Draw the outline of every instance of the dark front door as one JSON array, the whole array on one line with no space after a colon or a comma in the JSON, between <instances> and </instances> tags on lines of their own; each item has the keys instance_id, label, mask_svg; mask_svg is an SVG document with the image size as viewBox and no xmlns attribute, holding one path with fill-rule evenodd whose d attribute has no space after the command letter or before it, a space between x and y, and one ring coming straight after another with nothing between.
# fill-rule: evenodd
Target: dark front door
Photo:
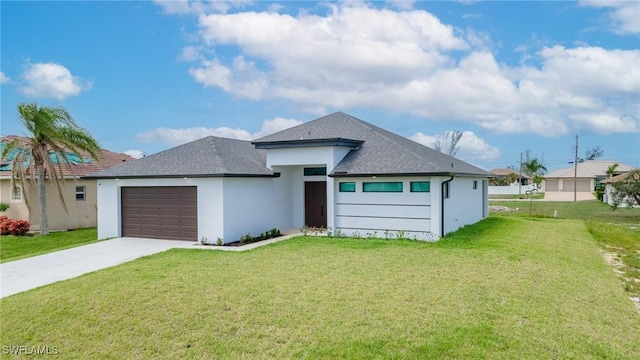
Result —
<instances>
[{"instance_id":1,"label":"dark front door","mask_svg":"<svg viewBox=\"0 0 640 360\"><path fill-rule=\"evenodd\" d=\"M319 227L326 228L327 224L326 201L326 181L319 181L317 182L305 182L305 225L309 227Z\"/></svg>"}]
</instances>

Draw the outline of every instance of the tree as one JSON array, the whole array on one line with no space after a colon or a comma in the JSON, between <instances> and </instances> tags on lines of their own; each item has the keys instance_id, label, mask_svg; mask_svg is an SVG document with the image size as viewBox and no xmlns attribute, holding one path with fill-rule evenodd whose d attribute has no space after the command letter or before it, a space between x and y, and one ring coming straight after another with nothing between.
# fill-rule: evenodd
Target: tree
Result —
<instances>
[{"instance_id":1,"label":"tree","mask_svg":"<svg viewBox=\"0 0 640 360\"><path fill-rule=\"evenodd\" d=\"M436 150L446 154L450 156L454 157L459 149L458 144L463 134L462 132L455 130L457 131L446 131L444 135L445 136L437 135L433 143L433 148Z\"/></svg>"},{"instance_id":2,"label":"tree","mask_svg":"<svg viewBox=\"0 0 640 360\"><path fill-rule=\"evenodd\" d=\"M526 161L523 162L523 169L525 173L531 177L534 183L539 188L541 187L541 183L544 179L543 174L546 173L547 169L544 165L542 160L538 160L537 157L531 157L530 153L528 150L526 153Z\"/></svg>"},{"instance_id":3,"label":"tree","mask_svg":"<svg viewBox=\"0 0 640 360\"><path fill-rule=\"evenodd\" d=\"M604 152L601 147L598 144L596 147L590 148L585 152L585 159L579 159L582 160L594 160L603 156Z\"/></svg>"},{"instance_id":4,"label":"tree","mask_svg":"<svg viewBox=\"0 0 640 360\"><path fill-rule=\"evenodd\" d=\"M619 165L618 163L614 163L607 168L606 172L609 176L609 178L611 178L615 172L617 168Z\"/></svg>"},{"instance_id":5,"label":"tree","mask_svg":"<svg viewBox=\"0 0 640 360\"><path fill-rule=\"evenodd\" d=\"M612 183L613 190L611 195L612 199L613 209L616 210L620 205L625 204L630 207L636 206L640 205L640 169L636 169L627 173L619 180Z\"/></svg>"},{"instance_id":6,"label":"tree","mask_svg":"<svg viewBox=\"0 0 640 360\"><path fill-rule=\"evenodd\" d=\"M27 142L21 144L17 138L7 143L1 155L2 159L6 159L8 154L13 152L15 155L11 161L12 181L14 189L19 181L25 193L25 202L30 209L29 198L25 184L27 177L38 190L41 222L40 231L42 235L48 235L48 222L46 208L46 192L45 181L49 180L56 186L59 198L63 208L67 210L61 187L63 179L63 170L67 169L73 175L73 168L69 159L70 153L74 153L79 155L85 153L97 161L101 150L96 140L85 130L79 127L68 112L63 107L40 107L35 103L20 103L17 108L20 120L30 135Z\"/></svg>"}]
</instances>

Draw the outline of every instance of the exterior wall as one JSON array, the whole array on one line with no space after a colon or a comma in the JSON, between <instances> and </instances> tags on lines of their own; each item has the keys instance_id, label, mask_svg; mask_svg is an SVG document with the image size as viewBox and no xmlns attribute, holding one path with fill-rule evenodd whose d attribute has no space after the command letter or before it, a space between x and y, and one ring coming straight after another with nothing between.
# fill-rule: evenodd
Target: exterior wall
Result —
<instances>
[{"instance_id":1,"label":"exterior wall","mask_svg":"<svg viewBox=\"0 0 640 360\"><path fill-rule=\"evenodd\" d=\"M398 237L403 232L404 237L422 240L435 240L439 237L433 233L431 204L432 194L428 192L410 192L410 181L430 181L431 177L386 177L368 178L336 177L334 190L336 195L336 216L334 230L336 234L344 234L348 236L377 237ZM363 182L403 182L403 192L363 192ZM356 192L339 192L339 182L356 182ZM430 183L432 190L434 185Z\"/></svg>"},{"instance_id":2,"label":"exterior wall","mask_svg":"<svg viewBox=\"0 0 640 360\"><path fill-rule=\"evenodd\" d=\"M560 192L573 192L574 186L574 178L547 178L543 183L543 188L545 192L557 191ZM595 178L577 178L578 186L578 192L593 192L595 188ZM547 182L553 182L553 186L549 186L549 189L547 189ZM557 189L555 184L557 181ZM586 185L588 182L588 186Z\"/></svg>"},{"instance_id":3,"label":"exterior wall","mask_svg":"<svg viewBox=\"0 0 640 360\"><path fill-rule=\"evenodd\" d=\"M225 178L223 182L224 206L224 242L231 242L239 240L241 236L250 233L253 237L274 227L282 230L292 228L291 207L287 196L288 186L288 179L276 178ZM209 239L209 242L214 243L216 239Z\"/></svg>"},{"instance_id":4,"label":"exterior wall","mask_svg":"<svg viewBox=\"0 0 640 360\"><path fill-rule=\"evenodd\" d=\"M605 192L603 196L603 202L607 203L607 204L612 206L613 204L612 194L614 189L612 185L610 184L605 184ZM620 207L628 207L628 203L624 202L623 203L618 206ZM635 208L640 207L640 205L634 205Z\"/></svg>"},{"instance_id":5,"label":"exterior wall","mask_svg":"<svg viewBox=\"0 0 640 360\"><path fill-rule=\"evenodd\" d=\"M29 221L29 211L27 206L24 200L24 191L23 194L23 200L17 202L12 200L12 192L11 183L9 179L0 179L0 202L2 202L10 205L10 208L1 214L13 219L18 220L25 220Z\"/></svg>"},{"instance_id":6,"label":"exterior wall","mask_svg":"<svg viewBox=\"0 0 640 360\"><path fill-rule=\"evenodd\" d=\"M493 195L512 195L525 194L528 190L536 189L534 184L529 185L525 185L519 186L518 183L509 185L505 186L488 186L488 194Z\"/></svg>"},{"instance_id":7,"label":"exterior wall","mask_svg":"<svg viewBox=\"0 0 640 360\"><path fill-rule=\"evenodd\" d=\"M291 224L293 228L299 228L303 227L305 222L304 217L304 181L319 181L326 180L327 184L327 227L335 228L335 193L334 178L323 176L304 177L303 172L303 167L315 167L326 166L329 174L335 167L351 150L351 148L335 146L326 146L324 147L305 147L270 149L267 150L267 166L274 171L281 173L281 180L284 179L289 185L289 191L287 195L291 198L292 214L292 219Z\"/></svg>"},{"instance_id":8,"label":"exterior wall","mask_svg":"<svg viewBox=\"0 0 640 360\"><path fill-rule=\"evenodd\" d=\"M67 212L61 204L56 186L50 182L46 182L46 188L48 225L50 230L64 230L80 228L93 227L97 225L97 193L95 180L81 179L67 179L61 186L67 208ZM2 194L2 201L11 205L10 209L6 212L6 216L15 219L21 219L29 221L31 225L31 230L40 230L40 207L37 188L29 182L28 189L23 189L23 202L12 202L10 180L4 178L1 182ZM85 201L76 201L75 194L76 186L85 186ZM30 212L24 200L24 196L29 196Z\"/></svg>"},{"instance_id":9,"label":"exterior wall","mask_svg":"<svg viewBox=\"0 0 640 360\"><path fill-rule=\"evenodd\" d=\"M122 236L121 223L121 203L120 188L128 186L196 186L198 199L198 239L204 237L210 242L215 243L218 237L224 238L223 205L223 178L190 178L186 179L103 179L98 181L98 239Z\"/></svg>"},{"instance_id":10,"label":"exterior wall","mask_svg":"<svg viewBox=\"0 0 640 360\"><path fill-rule=\"evenodd\" d=\"M445 235L458 229L463 226L475 223L486 217L488 212L486 196L487 189L482 190L486 185L485 178L459 177L455 177L450 183L450 197L444 200L444 215L445 213L444 232ZM473 181L477 181L477 189L473 189Z\"/></svg>"}]
</instances>

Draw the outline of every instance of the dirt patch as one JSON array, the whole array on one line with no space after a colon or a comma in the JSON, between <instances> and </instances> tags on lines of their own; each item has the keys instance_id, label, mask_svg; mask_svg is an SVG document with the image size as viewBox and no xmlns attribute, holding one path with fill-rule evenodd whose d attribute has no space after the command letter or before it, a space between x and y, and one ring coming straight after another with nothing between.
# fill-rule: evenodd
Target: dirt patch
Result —
<instances>
[{"instance_id":1,"label":"dirt patch","mask_svg":"<svg viewBox=\"0 0 640 360\"><path fill-rule=\"evenodd\" d=\"M640 279L632 278L627 278L625 271L626 265L621 259L619 254L614 252L609 252L604 250L600 250L600 252L605 261L612 266L612 271L621 277L623 281L625 280L629 281L638 282L640 281ZM638 311L640 312L640 298L631 296L629 298L632 302ZM614 249L616 247L610 247Z\"/></svg>"}]
</instances>

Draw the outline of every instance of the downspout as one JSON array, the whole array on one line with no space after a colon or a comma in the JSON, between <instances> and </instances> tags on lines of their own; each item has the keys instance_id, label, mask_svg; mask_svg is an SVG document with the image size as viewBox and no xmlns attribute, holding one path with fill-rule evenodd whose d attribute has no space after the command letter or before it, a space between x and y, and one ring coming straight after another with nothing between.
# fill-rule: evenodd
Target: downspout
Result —
<instances>
[{"instance_id":1,"label":"downspout","mask_svg":"<svg viewBox=\"0 0 640 360\"><path fill-rule=\"evenodd\" d=\"M449 183L454 179L454 175L450 175L450 179L447 180L441 183L441 218L440 216L441 222L441 237L444 237L445 233L445 220L444 197L444 193L445 185Z\"/></svg>"}]
</instances>

